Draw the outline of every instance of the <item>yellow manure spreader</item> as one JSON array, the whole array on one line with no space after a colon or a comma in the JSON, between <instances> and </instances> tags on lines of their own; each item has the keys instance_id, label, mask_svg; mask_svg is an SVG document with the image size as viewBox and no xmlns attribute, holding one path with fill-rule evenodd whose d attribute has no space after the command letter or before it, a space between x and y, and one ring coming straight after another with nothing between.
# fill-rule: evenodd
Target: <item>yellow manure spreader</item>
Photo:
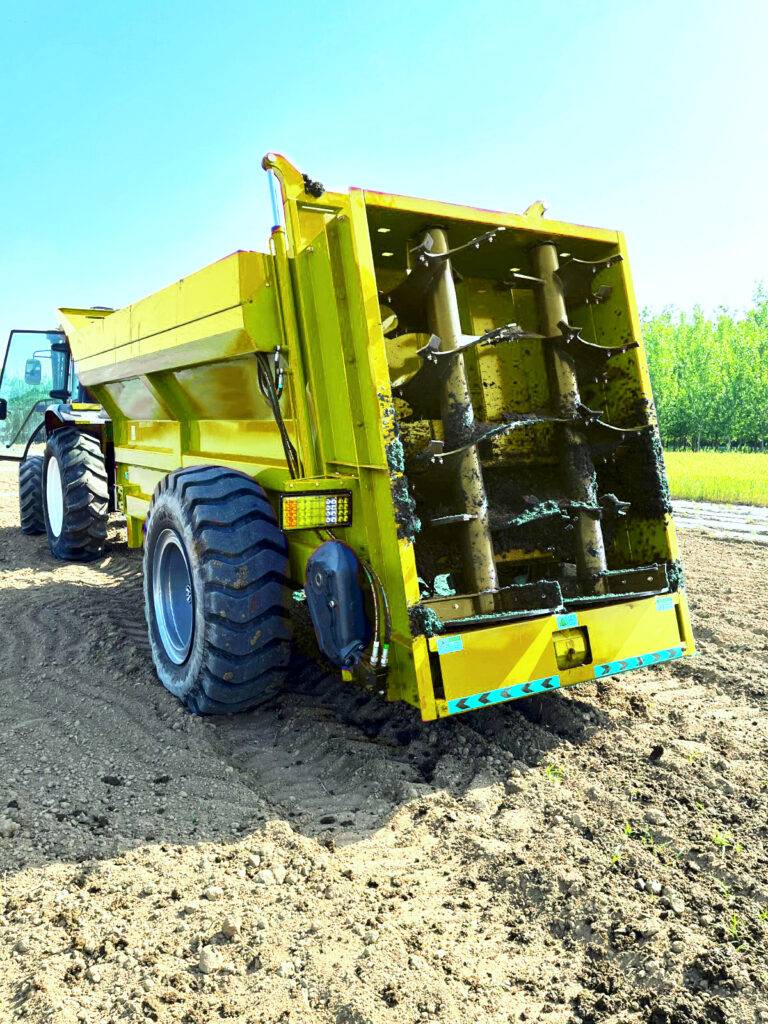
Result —
<instances>
[{"instance_id":1,"label":"yellow manure spreader","mask_svg":"<svg viewBox=\"0 0 768 1024\"><path fill-rule=\"evenodd\" d=\"M228 713L251 708L290 682L292 602L305 599L320 649L346 680L416 707L428 721L690 655L694 647L649 380L622 234L547 220L540 202L517 215L361 190L328 192L277 154L264 158L272 189L275 222L267 252L239 251L126 308L61 309L61 330L13 333L5 356L0 398L6 454L19 459L22 530L46 534L53 554L64 559L96 559L103 552L109 511L125 513L129 546L144 549L145 609L155 668L162 683L196 713Z\"/></svg>"}]
</instances>

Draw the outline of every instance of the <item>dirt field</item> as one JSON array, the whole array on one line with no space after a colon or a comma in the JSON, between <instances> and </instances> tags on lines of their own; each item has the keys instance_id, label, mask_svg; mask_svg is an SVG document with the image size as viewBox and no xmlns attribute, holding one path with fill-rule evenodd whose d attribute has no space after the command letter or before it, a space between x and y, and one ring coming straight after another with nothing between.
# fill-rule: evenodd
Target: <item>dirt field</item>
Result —
<instances>
[{"instance_id":1,"label":"dirt field","mask_svg":"<svg viewBox=\"0 0 768 1024\"><path fill-rule=\"evenodd\" d=\"M16 529L15 470L0 470L0 780L0 1019L57 1022L326 1022L330 1023L641 1022L667 1024L768 1021L768 760L767 624L768 548L685 533L684 545L700 658L424 727L408 709L386 706L297 668L289 694L260 713L229 720L192 719L156 681L147 657L140 595L140 558L116 538L103 562L85 568L53 562L42 538L25 538Z\"/></svg>"},{"instance_id":2,"label":"dirt field","mask_svg":"<svg viewBox=\"0 0 768 1024\"><path fill-rule=\"evenodd\" d=\"M706 533L719 539L744 540L754 543L768 544L768 507L733 504L729 505L708 502L677 500L674 504L675 517L679 527L686 529L695 529Z\"/></svg>"}]
</instances>

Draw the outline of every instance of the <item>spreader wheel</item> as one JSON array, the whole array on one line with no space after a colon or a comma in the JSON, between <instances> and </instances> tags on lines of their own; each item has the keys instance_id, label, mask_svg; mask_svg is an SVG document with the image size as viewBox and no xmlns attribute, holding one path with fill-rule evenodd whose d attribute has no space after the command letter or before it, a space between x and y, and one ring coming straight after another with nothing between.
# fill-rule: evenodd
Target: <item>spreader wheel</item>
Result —
<instances>
[{"instance_id":1,"label":"spreader wheel","mask_svg":"<svg viewBox=\"0 0 768 1024\"><path fill-rule=\"evenodd\" d=\"M291 629L287 545L263 489L247 475L211 465L172 472L157 487L149 509L144 550L144 600L151 647L157 674L166 688L197 714L225 714L247 710L272 697L282 687L290 653Z\"/></svg>"}]
</instances>

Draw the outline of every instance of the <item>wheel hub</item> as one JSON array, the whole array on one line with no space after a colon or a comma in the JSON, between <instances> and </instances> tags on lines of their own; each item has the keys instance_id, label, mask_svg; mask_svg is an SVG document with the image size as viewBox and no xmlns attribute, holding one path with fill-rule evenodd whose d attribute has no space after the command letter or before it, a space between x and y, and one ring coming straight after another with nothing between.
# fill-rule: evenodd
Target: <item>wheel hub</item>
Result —
<instances>
[{"instance_id":1,"label":"wheel hub","mask_svg":"<svg viewBox=\"0 0 768 1024\"><path fill-rule=\"evenodd\" d=\"M64 514L64 498L60 467L55 456L51 456L48 461L46 473L46 486L45 495L48 523L52 534L58 538L62 530Z\"/></svg>"},{"instance_id":2,"label":"wheel hub","mask_svg":"<svg viewBox=\"0 0 768 1024\"><path fill-rule=\"evenodd\" d=\"M154 549L152 561L152 593L154 614L159 636L168 658L175 664L180 665L188 658L194 634L194 599L190 569L186 553L180 538L174 530L166 529L160 535Z\"/></svg>"}]
</instances>

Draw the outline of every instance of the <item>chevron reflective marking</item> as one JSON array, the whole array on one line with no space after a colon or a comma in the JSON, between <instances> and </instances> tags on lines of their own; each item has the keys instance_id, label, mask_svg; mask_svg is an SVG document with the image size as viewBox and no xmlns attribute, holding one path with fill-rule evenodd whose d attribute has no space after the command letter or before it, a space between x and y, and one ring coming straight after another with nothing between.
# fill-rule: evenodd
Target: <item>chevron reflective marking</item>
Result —
<instances>
[{"instance_id":1,"label":"chevron reflective marking","mask_svg":"<svg viewBox=\"0 0 768 1024\"><path fill-rule=\"evenodd\" d=\"M449 714L460 713L523 697L556 689L561 686L560 678L557 674L537 679L447 701Z\"/></svg>"},{"instance_id":2,"label":"chevron reflective marking","mask_svg":"<svg viewBox=\"0 0 768 1024\"><path fill-rule=\"evenodd\" d=\"M594 677L598 678L621 673L635 669L678 659L684 655L682 646L670 648L597 665L594 668Z\"/></svg>"}]
</instances>

